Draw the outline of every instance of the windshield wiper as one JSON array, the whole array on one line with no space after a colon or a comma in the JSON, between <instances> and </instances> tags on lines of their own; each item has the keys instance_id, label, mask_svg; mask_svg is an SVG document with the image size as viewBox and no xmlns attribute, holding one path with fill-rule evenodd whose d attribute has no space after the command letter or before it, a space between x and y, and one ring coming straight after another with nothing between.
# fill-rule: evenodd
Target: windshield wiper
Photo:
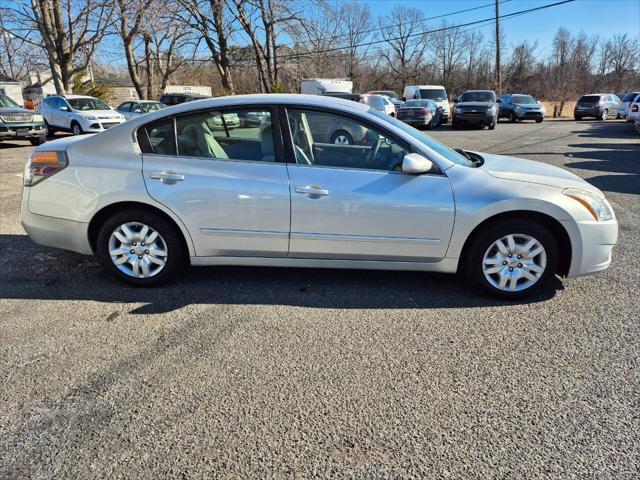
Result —
<instances>
[{"instance_id":1,"label":"windshield wiper","mask_svg":"<svg viewBox=\"0 0 640 480\"><path fill-rule=\"evenodd\" d=\"M456 152L462 155L473 163L476 168L481 167L484 163L484 158L480 155L476 153L463 150L464 149L455 149Z\"/></svg>"}]
</instances>

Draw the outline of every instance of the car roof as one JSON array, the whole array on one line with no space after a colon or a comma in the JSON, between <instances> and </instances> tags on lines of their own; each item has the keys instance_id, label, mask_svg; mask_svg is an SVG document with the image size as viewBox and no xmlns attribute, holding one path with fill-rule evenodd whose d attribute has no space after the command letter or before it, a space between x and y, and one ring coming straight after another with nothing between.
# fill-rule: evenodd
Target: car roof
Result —
<instances>
[{"instance_id":1,"label":"car roof","mask_svg":"<svg viewBox=\"0 0 640 480\"><path fill-rule=\"evenodd\" d=\"M444 89L445 87L441 85L408 85L406 88L414 87L426 89Z\"/></svg>"},{"instance_id":2,"label":"car roof","mask_svg":"<svg viewBox=\"0 0 640 480\"><path fill-rule=\"evenodd\" d=\"M71 94L73 95L56 95L67 99L92 98L91 99L97 98L95 97L94 97L86 95L82 95L74 94L76 95Z\"/></svg>"},{"instance_id":3,"label":"car roof","mask_svg":"<svg viewBox=\"0 0 640 480\"><path fill-rule=\"evenodd\" d=\"M475 92L487 92L496 93L492 90L466 90L466 91L462 93Z\"/></svg>"}]
</instances>

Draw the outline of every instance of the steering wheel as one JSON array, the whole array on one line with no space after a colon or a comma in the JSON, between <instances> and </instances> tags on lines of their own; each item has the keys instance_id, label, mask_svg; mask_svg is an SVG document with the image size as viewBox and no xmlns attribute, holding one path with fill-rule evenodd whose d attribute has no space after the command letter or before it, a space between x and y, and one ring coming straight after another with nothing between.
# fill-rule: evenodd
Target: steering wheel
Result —
<instances>
[{"instance_id":1,"label":"steering wheel","mask_svg":"<svg viewBox=\"0 0 640 480\"><path fill-rule=\"evenodd\" d=\"M383 141L383 137L379 136L378 137L376 143L373 145L368 154L365 160L366 163L368 164L374 160L378 153L381 145Z\"/></svg>"}]
</instances>

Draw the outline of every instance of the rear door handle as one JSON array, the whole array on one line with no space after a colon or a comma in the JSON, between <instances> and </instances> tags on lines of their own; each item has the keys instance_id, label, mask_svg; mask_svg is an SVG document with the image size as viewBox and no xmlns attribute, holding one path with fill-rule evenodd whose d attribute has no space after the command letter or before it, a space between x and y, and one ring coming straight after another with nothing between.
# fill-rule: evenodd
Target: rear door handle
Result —
<instances>
[{"instance_id":1,"label":"rear door handle","mask_svg":"<svg viewBox=\"0 0 640 480\"><path fill-rule=\"evenodd\" d=\"M329 196L329 191L318 186L312 185L311 186L299 187L295 188L296 193L304 194L309 196L311 198L317 198L323 196Z\"/></svg>"},{"instance_id":2,"label":"rear door handle","mask_svg":"<svg viewBox=\"0 0 640 480\"><path fill-rule=\"evenodd\" d=\"M150 178L162 181L164 183L169 184L173 184L179 181L184 181L185 177L183 175L172 172L153 172L150 174Z\"/></svg>"}]
</instances>

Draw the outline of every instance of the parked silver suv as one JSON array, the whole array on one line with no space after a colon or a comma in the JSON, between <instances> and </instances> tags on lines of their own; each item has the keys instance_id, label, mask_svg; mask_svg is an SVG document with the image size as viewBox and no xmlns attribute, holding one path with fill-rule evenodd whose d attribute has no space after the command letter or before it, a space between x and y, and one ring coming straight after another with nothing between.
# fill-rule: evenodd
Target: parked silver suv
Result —
<instances>
[{"instance_id":1,"label":"parked silver suv","mask_svg":"<svg viewBox=\"0 0 640 480\"><path fill-rule=\"evenodd\" d=\"M607 120L610 115L615 115L622 101L615 94L609 94L600 93L596 94L583 95L578 101L574 109L574 120L580 120L585 117L593 117L599 120Z\"/></svg>"}]
</instances>

